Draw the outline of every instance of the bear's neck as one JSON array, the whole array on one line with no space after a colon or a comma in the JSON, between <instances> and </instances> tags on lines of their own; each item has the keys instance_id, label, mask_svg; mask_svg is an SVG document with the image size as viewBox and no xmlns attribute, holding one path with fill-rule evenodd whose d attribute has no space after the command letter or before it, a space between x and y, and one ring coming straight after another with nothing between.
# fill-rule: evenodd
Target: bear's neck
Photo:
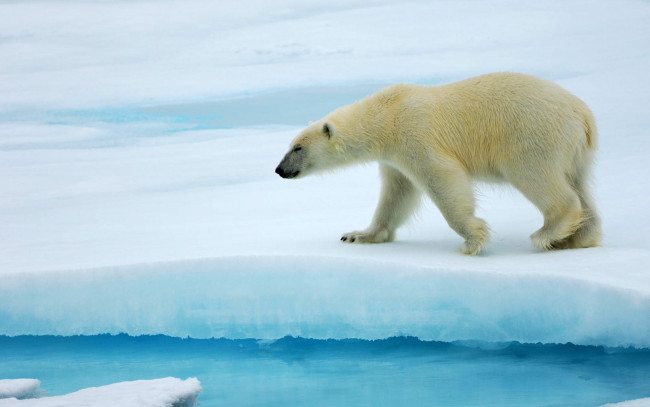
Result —
<instances>
[{"instance_id":1,"label":"bear's neck","mask_svg":"<svg viewBox=\"0 0 650 407\"><path fill-rule=\"evenodd\" d=\"M376 103L380 95L375 94L359 101L350 106L345 115L338 119L343 119L341 123L346 130L347 138L344 142L356 162L386 161L391 159L390 152L394 150L393 144L395 139L394 130L394 103Z\"/></svg>"}]
</instances>

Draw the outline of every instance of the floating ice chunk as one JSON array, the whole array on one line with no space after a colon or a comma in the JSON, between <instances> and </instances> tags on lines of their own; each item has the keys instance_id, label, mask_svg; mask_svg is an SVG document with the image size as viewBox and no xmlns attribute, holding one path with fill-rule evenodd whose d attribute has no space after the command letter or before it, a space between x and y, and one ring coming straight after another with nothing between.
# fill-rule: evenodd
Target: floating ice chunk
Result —
<instances>
[{"instance_id":1,"label":"floating ice chunk","mask_svg":"<svg viewBox=\"0 0 650 407\"><path fill-rule=\"evenodd\" d=\"M141 380L129 382L123 382L99 387L89 388L65 395L35 399L19 400L12 398L0 400L0 407L10 406L27 407L31 406L44 407L64 406L71 407L79 406L110 407L116 406L127 407L189 407L197 405L197 396L202 390L199 380L195 378L190 378L183 380L176 378L169 377L152 380Z\"/></svg>"},{"instance_id":2,"label":"floating ice chunk","mask_svg":"<svg viewBox=\"0 0 650 407\"><path fill-rule=\"evenodd\" d=\"M11 398L28 398L37 393L40 385L40 381L35 379L4 379L0 381L0 399Z\"/></svg>"},{"instance_id":3,"label":"floating ice chunk","mask_svg":"<svg viewBox=\"0 0 650 407\"><path fill-rule=\"evenodd\" d=\"M619 403L606 404L606 405L600 407L650 407L650 398L644 398L642 399L632 400Z\"/></svg>"}]
</instances>

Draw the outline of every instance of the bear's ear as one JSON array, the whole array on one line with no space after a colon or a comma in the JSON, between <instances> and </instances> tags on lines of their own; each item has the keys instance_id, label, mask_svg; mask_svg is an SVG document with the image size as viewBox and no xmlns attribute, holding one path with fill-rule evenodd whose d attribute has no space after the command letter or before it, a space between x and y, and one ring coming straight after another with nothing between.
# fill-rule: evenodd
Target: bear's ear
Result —
<instances>
[{"instance_id":1,"label":"bear's ear","mask_svg":"<svg viewBox=\"0 0 650 407\"><path fill-rule=\"evenodd\" d=\"M323 126L323 133L329 138L331 138L333 133L331 127L331 125L327 123L326 122Z\"/></svg>"}]
</instances>

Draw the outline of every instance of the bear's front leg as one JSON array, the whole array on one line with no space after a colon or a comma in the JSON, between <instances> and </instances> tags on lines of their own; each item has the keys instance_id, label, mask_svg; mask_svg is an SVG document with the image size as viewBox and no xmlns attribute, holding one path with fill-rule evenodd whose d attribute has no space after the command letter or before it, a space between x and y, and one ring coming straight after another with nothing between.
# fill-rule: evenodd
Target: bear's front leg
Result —
<instances>
[{"instance_id":1,"label":"bear's front leg","mask_svg":"<svg viewBox=\"0 0 650 407\"><path fill-rule=\"evenodd\" d=\"M484 220L474 216L475 207L471 179L461 165L453 161L440 159L428 172L427 189L428 194L439 209L451 228L465 240L459 249L461 253L468 255L475 255L480 252L489 239L489 229Z\"/></svg>"},{"instance_id":2,"label":"bear's front leg","mask_svg":"<svg viewBox=\"0 0 650 407\"><path fill-rule=\"evenodd\" d=\"M341 237L341 241L349 243L380 243L392 241L395 235L395 230L405 222L413 213L419 204L421 193L406 176L396 169L386 164L380 164L380 172L382 184L380 199L371 224L365 230L346 233Z\"/></svg>"}]
</instances>

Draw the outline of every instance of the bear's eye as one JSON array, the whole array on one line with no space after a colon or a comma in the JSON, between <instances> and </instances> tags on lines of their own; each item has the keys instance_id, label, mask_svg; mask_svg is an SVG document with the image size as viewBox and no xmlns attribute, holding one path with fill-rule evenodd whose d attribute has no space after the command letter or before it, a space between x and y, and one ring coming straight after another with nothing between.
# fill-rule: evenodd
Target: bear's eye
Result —
<instances>
[{"instance_id":1,"label":"bear's eye","mask_svg":"<svg viewBox=\"0 0 650 407\"><path fill-rule=\"evenodd\" d=\"M293 148L293 152L297 152L301 150L302 150L302 146L300 145L298 145Z\"/></svg>"}]
</instances>

